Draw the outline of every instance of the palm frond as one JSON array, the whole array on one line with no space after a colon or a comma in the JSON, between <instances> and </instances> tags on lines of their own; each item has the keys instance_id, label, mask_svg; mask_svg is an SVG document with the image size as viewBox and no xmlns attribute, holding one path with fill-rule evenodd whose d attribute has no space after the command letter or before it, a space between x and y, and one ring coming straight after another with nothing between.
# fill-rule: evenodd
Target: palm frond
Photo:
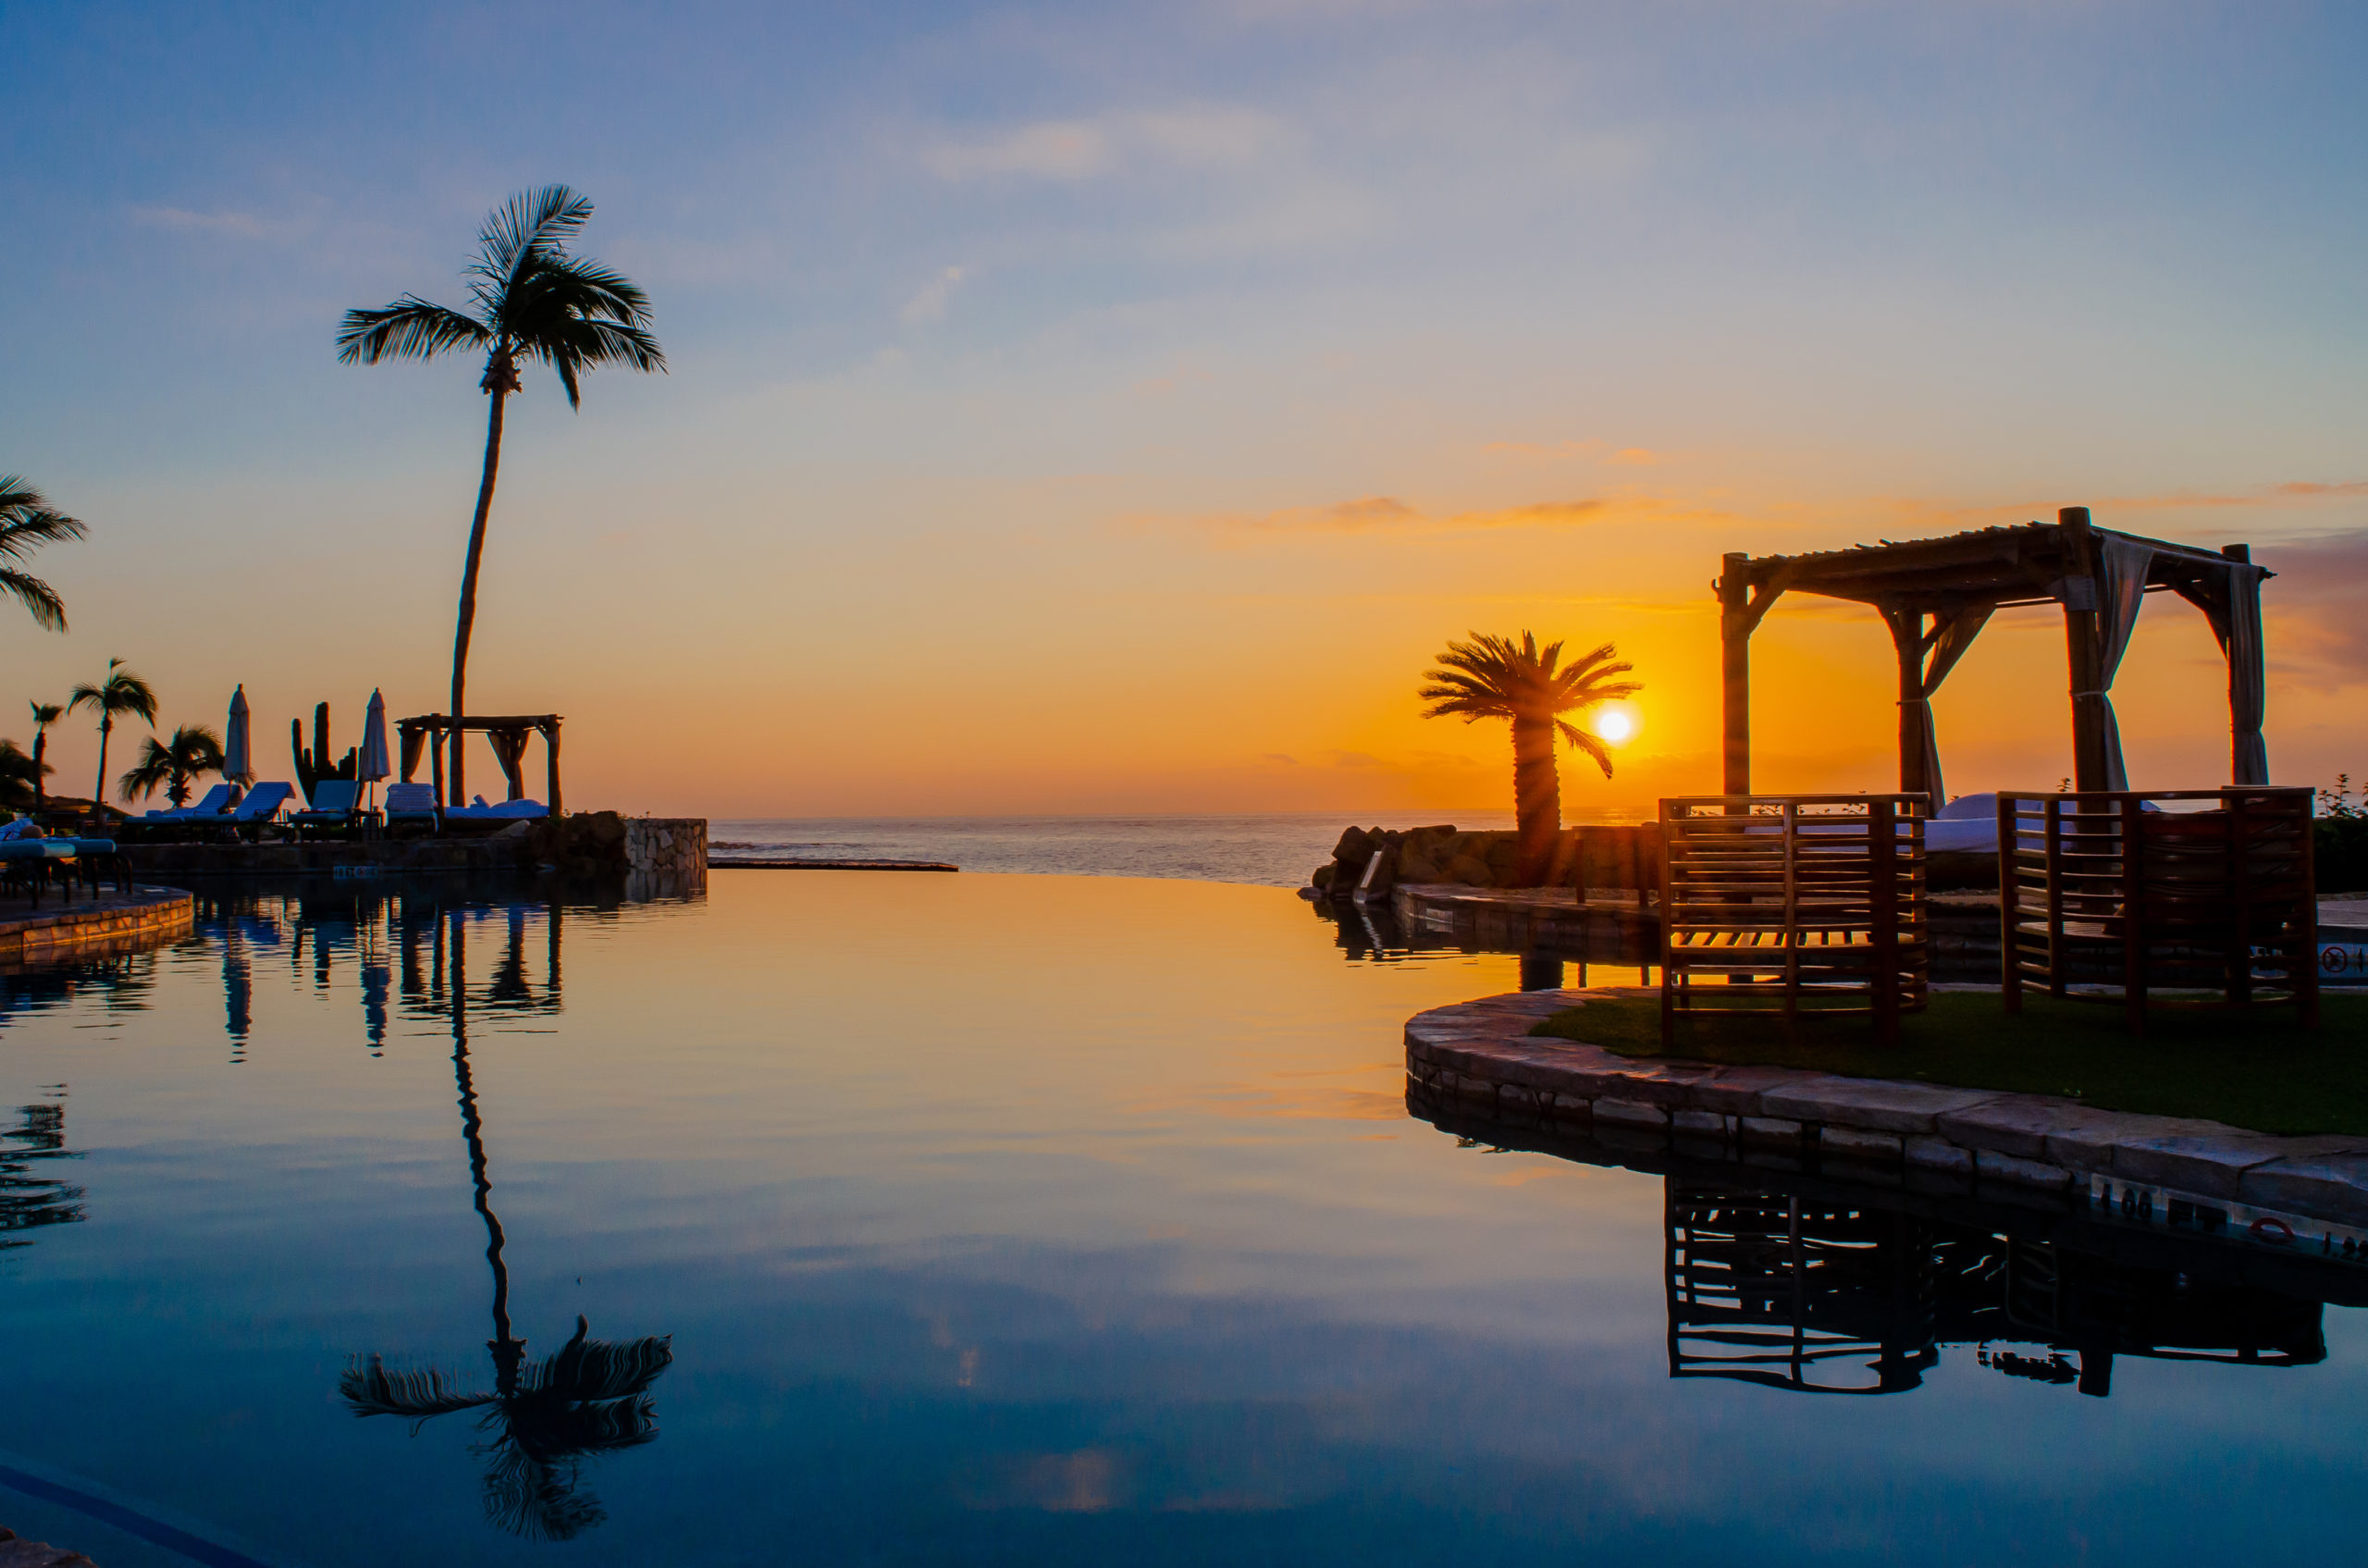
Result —
<instances>
[{"instance_id":1,"label":"palm frond","mask_svg":"<svg viewBox=\"0 0 2368 1568\"><path fill-rule=\"evenodd\" d=\"M1607 779L1613 776L1613 763L1608 748L1600 738L1564 721L1556 719L1556 726L1565 741L1595 760Z\"/></svg>"},{"instance_id":2,"label":"palm frond","mask_svg":"<svg viewBox=\"0 0 2368 1568\"><path fill-rule=\"evenodd\" d=\"M38 728L45 728L62 717L65 710L64 704L34 702L28 703L31 712Z\"/></svg>"},{"instance_id":3,"label":"palm frond","mask_svg":"<svg viewBox=\"0 0 2368 1568\"><path fill-rule=\"evenodd\" d=\"M466 270L475 279L471 290L488 307L542 257L582 230L595 210L590 201L560 183L512 196L489 216L479 236L479 259Z\"/></svg>"},{"instance_id":4,"label":"palm frond","mask_svg":"<svg viewBox=\"0 0 2368 1568\"><path fill-rule=\"evenodd\" d=\"M121 659L110 659L107 678L100 684L78 684L69 694L68 708L72 711L87 705L96 709L108 719L118 713L131 713L153 724L157 711L157 698L152 687L142 678L124 668Z\"/></svg>"},{"instance_id":5,"label":"palm frond","mask_svg":"<svg viewBox=\"0 0 2368 1568\"><path fill-rule=\"evenodd\" d=\"M43 544L85 537L88 529L81 522L49 507L43 494L19 475L0 475L0 555L20 560Z\"/></svg>"},{"instance_id":6,"label":"palm frond","mask_svg":"<svg viewBox=\"0 0 2368 1568\"><path fill-rule=\"evenodd\" d=\"M68 626L61 596L44 580L13 568L0 567L0 592L14 598L26 609L36 623L45 630L63 631Z\"/></svg>"},{"instance_id":7,"label":"palm frond","mask_svg":"<svg viewBox=\"0 0 2368 1568\"><path fill-rule=\"evenodd\" d=\"M648 1337L620 1344L587 1340L588 1324L579 1315L577 1333L561 1351L527 1371L523 1387L532 1391L573 1401L598 1401L623 1399L642 1393L672 1364L671 1337Z\"/></svg>"},{"instance_id":8,"label":"palm frond","mask_svg":"<svg viewBox=\"0 0 2368 1568\"><path fill-rule=\"evenodd\" d=\"M447 351L482 347L491 343L494 334L483 324L457 311L407 294L385 308L349 310L337 337L339 363L376 364L387 359L426 359Z\"/></svg>"},{"instance_id":9,"label":"palm frond","mask_svg":"<svg viewBox=\"0 0 2368 1568\"><path fill-rule=\"evenodd\" d=\"M349 1365L339 1379L339 1394L358 1417L386 1414L421 1420L488 1404L495 1399L491 1394L465 1392L447 1383L442 1374L432 1369L398 1372L388 1371L380 1358L373 1355L365 1365Z\"/></svg>"},{"instance_id":10,"label":"palm frond","mask_svg":"<svg viewBox=\"0 0 2368 1568\"><path fill-rule=\"evenodd\" d=\"M487 1518L500 1527L524 1537L564 1542L606 1520L606 1512L596 1497L578 1494L579 1475L575 1465L555 1466L539 1455L511 1445L500 1445L496 1460L484 1475L482 1501Z\"/></svg>"}]
</instances>

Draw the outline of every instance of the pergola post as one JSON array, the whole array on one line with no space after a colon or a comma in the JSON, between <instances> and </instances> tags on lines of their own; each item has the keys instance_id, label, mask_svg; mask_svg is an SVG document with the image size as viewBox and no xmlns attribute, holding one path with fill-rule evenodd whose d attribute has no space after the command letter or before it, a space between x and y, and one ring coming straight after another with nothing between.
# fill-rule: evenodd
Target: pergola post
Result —
<instances>
[{"instance_id":1,"label":"pergola post","mask_svg":"<svg viewBox=\"0 0 2368 1568\"><path fill-rule=\"evenodd\" d=\"M1928 710L1923 696L1923 666L1927 645L1923 631L1924 613L1918 610L1888 608L1883 612L1894 643L1898 680L1898 714L1899 786L1901 793L1932 793L1932 784L1928 776L1927 760L1930 750L1924 730Z\"/></svg>"},{"instance_id":2,"label":"pergola post","mask_svg":"<svg viewBox=\"0 0 2368 1568\"><path fill-rule=\"evenodd\" d=\"M546 742L547 762L548 807L552 817L562 814L560 758L560 720L554 718L539 727Z\"/></svg>"},{"instance_id":3,"label":"pergola post","mask_svg":"<svg viewBox=\"0 0 2368 1568\"><path fill-rule=\"evenodd\" d=\"M2066 532L2066 544L2062 586L2073 726L2075 789L2083 793L2107 788L2105 736L2098 703L2082 698L2101 691L2097 618L2097 552L2088 507L2067 507L2059 510L2059 526Z\"/></svg>"},{"instance_id":4,"label":"pergola post","mask_svg":"<svg viewBox=\"0 0 2368 1568\"><path fill-rule=\"evenodd\" d=\"M1718 585L1720 610L1723 747L1722 793L1733 796L1751 794L1749 687L1749 641L1757 621L1751 613L1749 586L1745 569L1749 558L1745 553L1727 553L1722 557L1723 570Z\"/></svg>"},{"instance_id":5,"label":"pergola post","mask_svg":"<svg viewBox=\"0 0 2368 1568\"><path fill-rule=\"evenodd\" d=\"M2227 663L2232 739L2231 784L2242 785L2268 784L2267 760L2261 730L2265 685L2263 647L2260 632L2259 575L2251 572L2227 571L2222 624L2215 624ZM2238 544L2224 547L2220 553L2236 566L2251 566L2250 546Z\"/></svg>"}]
</instances>

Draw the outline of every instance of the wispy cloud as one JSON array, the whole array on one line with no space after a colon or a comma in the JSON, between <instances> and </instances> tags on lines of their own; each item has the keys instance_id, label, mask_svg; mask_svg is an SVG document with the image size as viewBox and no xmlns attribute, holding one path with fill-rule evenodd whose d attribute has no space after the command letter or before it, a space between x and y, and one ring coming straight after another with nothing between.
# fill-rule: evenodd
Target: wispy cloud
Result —
<instances>
[{"instance_id":1,"label":"wispy cloud","mask_svg":"<svg viewBox=\"0 0 2368 1568\"><path fill-rule=\"evenodd\" d=\"M1260 515L1223 515L1201 520L1203 525L1224 530L1271 533L1375 533L1420 530L1474 530L1497 528L1571 526L1597 520L1610 503L1595 499L1540 502L1496 510L1438 514L1428 513L1394 496L1371 496L1310 508L1287 509Z\"/></svg>"},{"instance_id":2,"label":"wispy cloud","mask_svg":"<svg viewBox=\"0 0 2368 1568\"><path fill-rule=\"evenodd\" d=\"M2271 629L2266 639L2273 664L2288 676L2320 687L2341 687L2368 680L2368 627L2358 609L2368 593L2368 528L2258 549L2253 558L2279 574L2263 588L2263 611Z\"/></svg>"},{"instance_id":3,"label":"wispy cloud","mask_svg":"<svg viewBox=\"0 0 2368 1568\"><path fill-rule=\"evenodd\" d=\"M901 307L898 317L907 325L918 325L941 319L945 315L951 298L966 278L966 269L958 265L949 265L924 286Z\"/></svg>"},{"instance_id":4,"label":"wispy cloud","mask_svg":"<svg viewBox=\"0 0 2368 1568\"><path fill-rule=\"evenodd\" d=\"M944 140L922 153L922 164L942 179L954 181L1012 177L1058 181L1084 181L1137 163L1154 162L1187 167L1242 167L1254 163L1285 142L1285 128L1276 117L1243 105L1204 105L1168 110L1040 121L975 138Z\"/></svg>"}]
</instances>

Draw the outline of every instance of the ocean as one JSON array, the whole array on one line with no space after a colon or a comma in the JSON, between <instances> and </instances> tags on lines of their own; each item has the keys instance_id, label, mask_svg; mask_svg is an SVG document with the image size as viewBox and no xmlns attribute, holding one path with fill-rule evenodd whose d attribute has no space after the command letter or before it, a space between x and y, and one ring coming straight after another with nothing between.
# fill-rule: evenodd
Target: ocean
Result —
<instances>
[{"instance_id":1,"label":"ocean","mask_svg":"<svg viewBox=\"0 0 2368 1568\"><path fill-rule=\"evenodd\" d=\"M1313 870L1328 859L1345 826L1404 828L1450 822L1470 832L1511 828L1511 810L1457 812L1307 813L1238 815L979 817L714 821L709 826L711 859L720 864L737 858L887 858L947 861L972 871L1164 878L1294 887L1305 885Z\"/></svg>"}]
</instances>

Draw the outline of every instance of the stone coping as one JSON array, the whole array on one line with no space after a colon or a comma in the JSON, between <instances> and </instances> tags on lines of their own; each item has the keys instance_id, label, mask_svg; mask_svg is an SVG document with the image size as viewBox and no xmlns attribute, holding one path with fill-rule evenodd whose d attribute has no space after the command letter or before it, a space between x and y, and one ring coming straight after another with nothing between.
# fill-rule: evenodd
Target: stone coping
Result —
<instances>
[{"instance_id":1,"label":"stone coping","mask_svg":"<svg viewBox=\"0 0 2368 1568\"><path fill-rule=\"evenodd\" d=\"M1627 1058L1592 1044L1529 1034L1539 1020L1608 991L1553 990L1491 996L1420 1013L1405 1028L1410 1088L1434 1102L1487 1105L1514 1124L1705 1142L1877 1172L1922 1171L1988 1186L2062 1193L2081 1185L2098 1201L2202 1209L2202 1227L2244 1225L2259 1236L2286 1235L2332 1253L2368 1253L2368 1135L2272 1136L2214 1122L2101 1110L2059 1097L1833 1075L1798 1068Z\"/></svg>"},{"instance_id":2,"label":"stone coping","mask_svg":"<svg viewBox=\"0 0 2368 1568\"><path fill-rule=\"evenodd\" d=\"M88 902L67 902L54 896L44 907L0 917L0 965L18 965L67 957L90 956L93 950L124 951L175 936L191 928L194 915L193 895L178 889L136 886L130 895L106 894Z\"/></svg>"}]
</instances>

